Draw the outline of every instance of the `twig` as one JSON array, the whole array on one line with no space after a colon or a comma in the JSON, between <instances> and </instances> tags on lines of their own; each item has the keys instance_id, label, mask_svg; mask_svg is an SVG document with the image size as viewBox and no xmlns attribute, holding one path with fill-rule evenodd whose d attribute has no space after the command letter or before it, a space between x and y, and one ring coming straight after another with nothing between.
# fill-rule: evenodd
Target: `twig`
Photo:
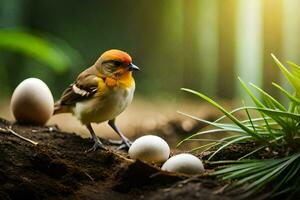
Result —
<instances>
[{"instance_id":1,"label":"twig","mask_svg":"<svg viewBox=\"0 0 300 200\"><path fill-rule=\"evenodd\" d=\"M94 182L94 179L86 172L84 172L84 173L90 180Z\"/></svg>"},{"instance_id":2,"label":"twig","mask_svg":"<svg viewBox=\"0 0 300 200\"><path fill-rule=\"evenodd\" d=\"M224 192L226 189L226 187L227 189L230 184L227 184L225 185L212 193L216 194L220 194L224 193Z\"/></svg>"},{"instance_id":3,"label":"twig","mask_svg":"<svg viewBox=\"0 0 300 200\"><path fill-rule=\"evenodd\" d=\"M118 153L113 151L109 151L109 152L118 157L121 159L122 159L130 163L134 163L134 160L127 158L124 156Z\"/></svg>"},{"instance_id":4,"label":"twig","mask_svg":"<svg viewBox=\"0 0 300 200\"><path fill-rule=\"evenodd\" d=\"M0 132L9 133L10 133L17 137L30 143L34 145L36 145L39 143L37 142L36 142L27 138L23 136L22 136L14 131L11 127L10 125L10 127L0 128Z\"/></svg>"},{"instance_id":5,"label":"twig","mask_svg":"<svg viewBox=\"0 0 300 200\"><path fill-rule=\"evenodd\" d=\"M48 127L42 129L36 130L34 129L30 131L34 133L39 132L43 132L41 131L46 132L51 132L49 133L60 130L55 126L52 126Z\"/></svg>"}]
</instances>

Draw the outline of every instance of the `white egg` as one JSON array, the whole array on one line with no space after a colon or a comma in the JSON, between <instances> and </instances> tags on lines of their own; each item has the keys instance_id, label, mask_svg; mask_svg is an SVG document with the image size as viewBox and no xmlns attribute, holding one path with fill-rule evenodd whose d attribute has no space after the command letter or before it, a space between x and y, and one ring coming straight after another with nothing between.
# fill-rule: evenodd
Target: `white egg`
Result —
<instances>
[{"instance_id":1,"label":"white egg","mask_svg":"<svg viewBox=\"0 0 300 200\"><path fill-rule=\"evenodd\" d=\"M151 135L147 135L139 138L134 141L131 146L129 150L129 156L133 159L138 159L143 161L150 162L158 163L166 161L169 157L170 153L170 149L169 146L166 141L161 138L157 136Z\"/></svg>"},{"instance_id":2,"label":"white egg","mask_svg":"<svg viewBox=\"0 0 300 200\"><path fill-rule=\"evenodd\" d=\"M49 88L44 82L39 79L35 78L28 78L21 82L16 88L13 93L11 100L11 109L14 116L17 121L21 123L25 123L42 125L46 123L53 113L54 107L54 102L52 94Z\"/></svg>"},{"instance_id":3,"label":"white egg","mask_svg":"<svg viewBox=\"0 0 300 200\"><path fill-rule=\"evenodd\" d=\"M187 174L196 174L203 173L204 171L204 167L201 160L195 156L190 154L182 153L184 154L179 154L172 157L166 161L163 165L161 169L165 171L174 172L184 173Z\"/></svg>"}]
</instances>

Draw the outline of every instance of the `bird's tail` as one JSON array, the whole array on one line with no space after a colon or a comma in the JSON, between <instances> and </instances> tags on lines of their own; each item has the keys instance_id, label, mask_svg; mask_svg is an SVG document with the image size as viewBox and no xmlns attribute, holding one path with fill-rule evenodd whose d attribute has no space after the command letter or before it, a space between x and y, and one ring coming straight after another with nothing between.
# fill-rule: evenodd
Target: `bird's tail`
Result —
<instances>
[{"instance_id":1,"label":"bird's tail","mask_svg":"<svg viewBox=\"0 0 300 200\"><path fill-rule=\"evenodd\" d=\"M54 111L53 115L59 114L62 113L66 113L70 112L70 110L69 106L65 105L61 105L61 103L62 102L58 101L54 104Z\"/></svg>"}]
</instances>

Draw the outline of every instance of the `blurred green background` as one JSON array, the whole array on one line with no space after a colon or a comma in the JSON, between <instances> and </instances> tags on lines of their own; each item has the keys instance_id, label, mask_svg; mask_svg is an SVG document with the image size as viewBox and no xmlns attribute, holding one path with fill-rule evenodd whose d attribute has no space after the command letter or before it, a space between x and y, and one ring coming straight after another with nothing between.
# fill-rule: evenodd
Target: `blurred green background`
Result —
<instances>
[{"instance_id":1,"label":"blurred green background","mask_svg":"<svg viewBox=\"0 0 300 200\"><path fill-rule=\"evenodd\" d=\"M271 82L282 82L278 70L273 63L269 53L273 53L282 61L290 60L300 64L300 14L298 10L300 6L300 1L296 0L154 0L150 1L142 0L129 0L125 1L115 0L87 0L83 1L73 0L0 0L0 101L9 98L15 86L24 79L30 77L38 77L46 82L54 94L55 98L59 97L65 87L73 81L79 72L92 65L103 51L113 48L125 50L132 56L135 64L143 70L135 74L137 85L137 92L139 96L169 100L176 99L180 93L179 88L186 87L198 90L210 96L227 99L232 99L243 95L238 84L237 75L246 81L254 82L276 96L276 90L270 87Z\"/></svg>"}]
</instances>

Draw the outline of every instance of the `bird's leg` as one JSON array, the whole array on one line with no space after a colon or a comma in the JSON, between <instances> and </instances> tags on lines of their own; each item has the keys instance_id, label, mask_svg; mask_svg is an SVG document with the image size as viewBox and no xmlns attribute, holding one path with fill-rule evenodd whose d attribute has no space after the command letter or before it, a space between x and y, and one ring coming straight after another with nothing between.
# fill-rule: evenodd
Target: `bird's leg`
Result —
<instances>
[{"instance_id":1,"label":"bird's leg","mask_svg":"<svg viewBox=\"0 0 300 200\"><path fill-rule=\"evenodd\" d=\"M98 149L102 149L107 150L107 149L96 135L91 125L92 124L90 124L86 125L87 128L91 134L93 141L94 139L94 143L93 147L86 151L86 153L88 153L92 151L96 151Z\"/></svg>"},{"instance_id":2,"label":"bird's leg","mask_svg":"<svg viewBox=\"0 0 300 200\"><path fill-rule=\"evenodd\" d=\"M108 123L112 129L119 135L122 141L123 142L119 144L121 144L119 148L117 149L123 149L121 148L129 149L131 145L131 141L124 136L120 130L115 124L115 119L111 120L110 119Z\"/></svg>"}]
</instances>

